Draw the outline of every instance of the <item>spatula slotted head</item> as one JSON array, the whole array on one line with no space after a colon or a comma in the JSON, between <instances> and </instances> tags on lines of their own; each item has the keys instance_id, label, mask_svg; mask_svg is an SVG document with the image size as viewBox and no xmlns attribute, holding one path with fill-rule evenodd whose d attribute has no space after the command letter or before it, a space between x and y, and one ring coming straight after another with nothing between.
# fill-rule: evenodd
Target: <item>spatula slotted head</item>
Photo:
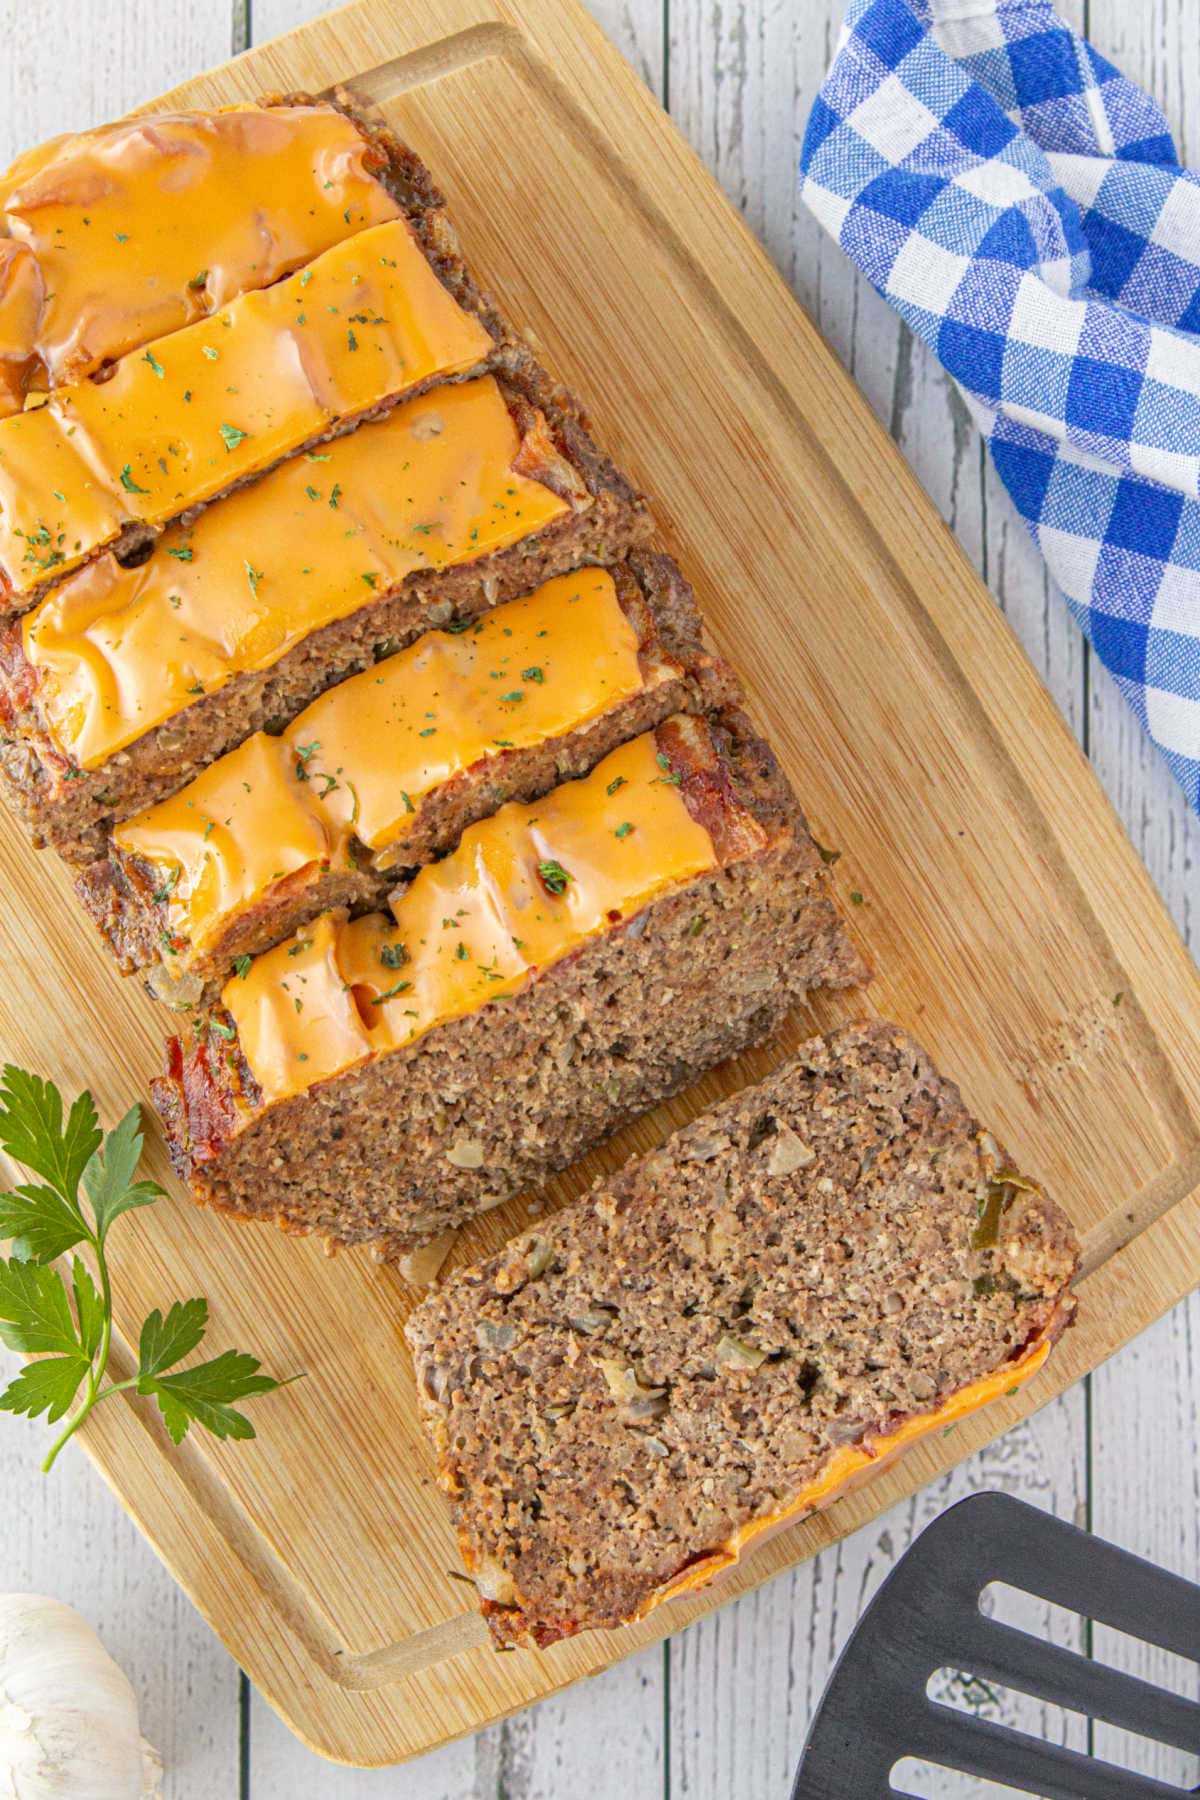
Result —
<instances>
[{"instance_id":1,"label":"spatula slotted head","mask_svg":"<svg viewBox=\"0 0 1200 1800\"><path fill-rule=\"evenodd\" d=\"M970 1715L930 1699L926 1686L933 1672L948 1666L1186 1751L1200 1753L1200 1705L990 1618L980 1611L980 1597L991 1582L1001 1582L1190 1659L1200 1660L1200 1588L1026 1504L1001 1494L981 1492L953 1505L914 1542L863 1615L834 1672L812 1725L791 1800L915 1800L891 1782L891 1770L903 1758L914 1758L1052 1800L1176 1800L1189 1791Z\"/></svg>"}]
</instances>

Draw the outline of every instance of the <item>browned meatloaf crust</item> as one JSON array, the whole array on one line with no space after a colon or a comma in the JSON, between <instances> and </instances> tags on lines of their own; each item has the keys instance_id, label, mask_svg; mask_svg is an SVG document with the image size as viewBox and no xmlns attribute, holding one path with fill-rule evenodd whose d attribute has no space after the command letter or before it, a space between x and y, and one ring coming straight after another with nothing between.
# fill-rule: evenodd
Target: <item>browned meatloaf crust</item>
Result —
<instances>
[{"instance_id":1,"label":"browned meatloaf crust","mask_svg":"<svg viewBox=\"0 0 1200 1800\"><path fill-rule=\"evenodd\" d=\"M95 770L81 770L64 754L46 728L38 703L38 674L24 654L20 621L0 629L0 792L29 828L36 846L50 844L71 862L84 863L104 854L111 826L178 790L202 768L253 732L286 723L330 685L416 638L425 629L470 617L579 565L612 562L647 539L652 525L642 498L595 447L578 403L519 346L505 348L496 373L524 441L520 470L570 499L571 509L534 534L492 554L438 570L412 572L392 591L367 592L361 609L310 634L269 668L235 675L226 685L160 724Z\"/></svg>"},{"instance_id":2,"label":"browned meatloaf crust","mask_svg":"<svg viewBox=\"0 0 1200 1800\"><path fill-rule=\"evenodd\" d=\"M626 698L574 731L530 747L511 749L466 769L425 801L417 828L406 840L403 866L377 867L366 845L351 844L349 859L302 886L285 882L253 908L231 920L219 940L197 954L188 940L169 930L170 897L161 886L162 876L149 862L110 843L107 855L90 863L76 879L76 890L125 974L151 968L153 992L182 1006L196 1003L205 984L227 977L237 956L254 955L279 942L332 906L361 911L382 906L403 867L414 868L449 850L467 826L512 799L532 800L565 779L586 773L614 747L678 712L713 711L736 702L739 690L733 669L707 652L693 590L670 557L646 553L611 569L622 605L653 661L665 657L678 666L675 676Z\"/></svg>"},{"instance_id":3,"label":"browned meatloaf crust","mask_svg":"<svg viewBox=\"0 0 1200 1800\"><path fill-rule=\"evenodd\" d=\"M824 869L785 776L743 716L734 712L712 732L720 768L682 775L682 791L717 841L729 806L722 783L768 832L765 848L743 853L590 939L518 991L435 1028L399 1050L266 1108L227 1015L202 1015L167 1046L166 1073L152 1087L176 1168L199 1202L343 1244L373 1242L381 1255L401 1255L523 1188L538 1184L714 1064L768 1037L811 987L852 985L867 975L827 896Z\"/></svg>"},{"instance_id":4,"label":"browned meatloaf crust","mask_svg":"<svg viewBox=\"0 0 1200 1800\"><path fill-rule=\"evenodd\" d=\"M734 1559L739 1538L800 1504L806 1489L848 1465L847 1446L878 1452L903 1423L931 1414L982 1379L1016 1366L1069 1319L1078 1248L1069 1220L971 1119L956 1088L900 1028L872 1021L814 1040L766 1081L718 1106L481 1266L460 1272L423 1302L408 1324L424 1418L435 1443L441 1484L452 1500L466 1568L476 1577L495 1641L548 1643L584 1628L617 1626L643 1614L690 1569L695 1582Z\"/></svg>"}]
</instances>

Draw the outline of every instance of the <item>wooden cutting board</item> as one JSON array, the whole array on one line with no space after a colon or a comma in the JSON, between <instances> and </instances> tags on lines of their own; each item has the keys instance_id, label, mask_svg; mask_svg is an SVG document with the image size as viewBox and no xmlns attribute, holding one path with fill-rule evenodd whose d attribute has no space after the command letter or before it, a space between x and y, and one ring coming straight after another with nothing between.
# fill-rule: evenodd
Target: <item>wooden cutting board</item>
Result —
<instances>
[{"instance_id":1,"label":"wooden cutting board","mask_svg":"<svg viewBox=\"0 0 1200 1800\"><path fill-rule=\"evenodd\" d=\"M472 261L555 367L590 400L599 438L653 495L663 537L697 584L716 641L739 665L823 843L841 849L834 882L877 978L867 995L817 1002L787 1041L865 1009L892 1016L919 1034L977 1109L1069 1208L1086 1240L1082 1320L1032 1389L917 1451L874 1485L765 1544L725 1581L620 1634L592 1634L540 1654L494 1655L455 1570L457 1553L419 1431L401 1325L415 1295L391 1269L194 1211L171 1182L158 1139L150 1160L173 1197L115 1235L118 1323L133 1329L150 1306L199 1292L212 1302L211 1348L252 1347L278 1375L306 1369L309 1379L257 1404L253 1445L169 1444L148 1407L122 1397L94 1415L85 1445L118 1495L255 1683L302 1738L324 1755L364 1765L392 1762L484 1725L676 1628L861 1524L1091 1368L1200 1280L1200 980L1090 771L1000 616L865 403L700 164L574 0L363 0L180 88L159 103L214 105L271 91L345 86L411 140L445 188ZM33 857L8 821L0 825L0 998L4 1055L95 1093L113 1120L155 1071L166 1015L112 972L51 856ZM776 1060L783 1043L728 1069L644 1122L543 1197L553 1204ZM456 1254L471 1258L529 1219L524 1199L472 1227Z\"/></svg>"}]
</instances>

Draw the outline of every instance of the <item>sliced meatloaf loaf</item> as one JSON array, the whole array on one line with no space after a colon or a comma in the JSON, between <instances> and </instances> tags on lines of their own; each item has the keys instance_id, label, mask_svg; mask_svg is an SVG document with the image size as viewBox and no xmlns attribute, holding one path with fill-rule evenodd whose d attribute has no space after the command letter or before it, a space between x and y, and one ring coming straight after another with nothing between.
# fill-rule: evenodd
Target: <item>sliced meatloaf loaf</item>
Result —
<instances>
[{"instance_id":1,"label":"sliced meatloaf loaf","mask_svg":"<svg viewBox=\"0 0 1200 1800\"><path fill-rule=\"evenodd\" d=\"M778 764L735 712L718 725L677 717L612 752L590 775L469 827L455 853L426 867L392 897L392 916L322 917L295 940L259 957L168 1047L166 1073L153 1088L176 1165L199 1201L346 1244L372 1241L383 1255L404 1253L556 1170L716 1062L767 1036L811 985L847 985L865 974L826 893L823 867Z\"/></svg>"},{"instance_id":2,"label":"sliced meatloaf loaf","mask_svg":"<svg viewBox=\"0 0 1200 1800\"><path fill-rule=\"evenodd\" d=\"M581 569L448 631L437 631L323 694L278 736L255 733L173 796L115 829L108 855L86 866L75 886L126 973L150 967L153 992L179 1005L193 1005L207 983L226 979L243 960L273 946L331 907L382 907L400 869L417 867L452 848L468 825L513 799L530 799L591 768L614 747L678 712L713 710L737 699L734 672L705 651L694 596L673 561L645 555L612 569Z\"/></svg>"},{"instance_id":3,"label":"sliced meatloaf loaf","mask_svg":"<svg viewBox=\"0 0 1200 1800\"><path fill-rule=\"evenodd\" d=\"M434 238L437 224L425 220L443 204L421 162L388 132L337 103L296 98L128 119L55 139L21 156L0 179L0 416L22 410L28 397L93 374L118 358L211 313L245 291L264 288L349 236L403 214Z\"/></svg>"},{"instance_id":4,"label":"sliced meatloaf loaf","mask_svg":"<svg viewBox=\"0 0 1200 1800\"><path fill-rule=\"evenodd\" d=\"M718 1106L481 1266L459 1272L423 1302L407 1324L423 1415L436 1447L439 1481L452 1500L465 1566L477 1583L495 1642L548 1644L585 1628L621 1626L719 1573L760 1532L813 1510L922 1433L948 1424L1034 1374L1072 1311L1078 1247L1067 1217L969 1115L956 1088L899 1027L870 1021L811 1042L767 1080Z\"/></svg>"},{"instance_id":5,"label":"sliced meatloaf loaf","mask_svg":"<svg viewBox=\"0 0 1200 1800\"><path fill-rule=\"evenodd\" d=\"M291 461L202 513L192 528L168 530L148 559L129 569L108 553L62 582L36 609L0 632L0 787L34 834L75 862L104 854L111 825L164 798L253 731L280 727L333 683L409 642L427 628L467 619L580 563L609 563L649 536L650 522L642 500L595 449L576 404L523 351L506 350L503 375L438 389L312 454Z\"/></svg>"}]
</instances>

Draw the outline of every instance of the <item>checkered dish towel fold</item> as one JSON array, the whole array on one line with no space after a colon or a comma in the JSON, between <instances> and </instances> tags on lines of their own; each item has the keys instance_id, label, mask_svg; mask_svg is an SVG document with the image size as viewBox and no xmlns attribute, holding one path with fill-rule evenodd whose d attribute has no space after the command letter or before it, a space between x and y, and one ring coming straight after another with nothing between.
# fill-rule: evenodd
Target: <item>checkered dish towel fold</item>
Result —
<instances>
[{"instance_id":1,"label":"checkered dish towel fold","mask_svg":"<svg viewBox=\"0 0 1200 1800\"><path fill-rule=\"evenodd\" d=\"M1200 807L1200 174L1180 167L1164 116L1149 98L1060 22L1048 0L852 0L837 53L809 118L801 160L802 194L815 215L958 381L987 439L996 467L1078 621L1198 811Z\"/></svg>"}]
</instances>

